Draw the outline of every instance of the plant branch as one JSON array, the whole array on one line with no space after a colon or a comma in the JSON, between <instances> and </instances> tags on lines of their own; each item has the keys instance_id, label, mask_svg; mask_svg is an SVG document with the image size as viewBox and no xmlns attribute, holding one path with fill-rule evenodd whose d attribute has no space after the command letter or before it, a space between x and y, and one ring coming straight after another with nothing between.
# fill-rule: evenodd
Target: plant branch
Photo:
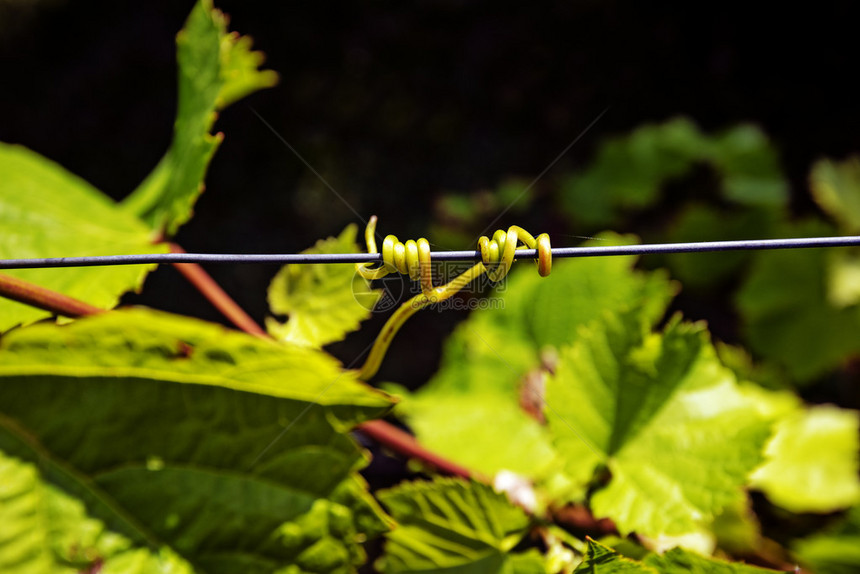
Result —
<instances>
[{"instance_id":1,"label":"plant branch","mask_svg":"<svg viewBox=\"0 0 860 574\"><path fill-rule=\"evenodd\" d=\"M218 284L201 266L195 263L174 263L173 266L219 311L238 328L246 333L260 337L268 337L266 331L251 318ZM174 243L169 243L170 253L186 253L182 247Z\"/></svg>"},{"instance_id":2,"label":"plant branch","mask_svg":"<svg viewBox=\"0 0 860 574\"><path fill-rule=\"evenodd\" d=\"M45 310L57 315L73 318L100 313L106 311L87 303L7 274L0 274L0 296L34 307Z\"/></svg>"},{"instance_id":3,"label":"plant branch","mask_svg":"<svg viewBox=\"0 0 860 574\"><path fill-rule=\"evenodd\" d=\"M487 482L486 478L479 475L422 447L413 436L382 420L374 420L363 423L358 426L359 430L379 443L405 456L417 459L433 467L441 473L466 478L472 478L483 482Z\"/></svg>"}]
</instances>

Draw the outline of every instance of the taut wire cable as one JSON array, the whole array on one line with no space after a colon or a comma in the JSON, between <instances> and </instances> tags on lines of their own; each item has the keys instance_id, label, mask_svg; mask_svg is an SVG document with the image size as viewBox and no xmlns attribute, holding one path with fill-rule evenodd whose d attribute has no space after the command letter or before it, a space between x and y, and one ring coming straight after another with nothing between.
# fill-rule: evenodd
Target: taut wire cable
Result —
<instances>
[{"instance_id":1,"label":"taut wire cable","mask_svg":"<svg viewBox=\"0 0 860 574\"><path fill-rule=\"evenodd\" d=\"M0 259L0 269L60 268L73 267L187 263L248 264L301 264L370 263L383 261L383 255L379 253L305 254L224 254L199 253L157 253L147 254L15 259ZM860 236L825 237L749 240L652 244L551 248L552 258L566 258L681 253L814 248L860 246ZM478 249L458 251L439 251L429 253L433 261L481 261L481 253ZM538 255L538 249L523 248L515 250L514 259L535 259Z\"/></svg>"}]
</instances>

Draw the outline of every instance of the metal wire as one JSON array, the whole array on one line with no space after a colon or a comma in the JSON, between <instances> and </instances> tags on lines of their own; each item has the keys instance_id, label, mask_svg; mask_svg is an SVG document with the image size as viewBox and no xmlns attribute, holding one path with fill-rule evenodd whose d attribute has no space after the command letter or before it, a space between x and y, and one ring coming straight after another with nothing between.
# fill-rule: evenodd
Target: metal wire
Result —
<instances>
[{"instance_id":1,"label":"metal wire","mask_svg":"<svg viewBox=\"0 0 860 574\"><path fill-rule=\"evenodd\" d=\"M216 254L194 253L164 253L160 254L146 254L0 260L0 269L48 268L180 263L259 264L313 264L358 263L382 261L381 254L352 253L334 254ZM841 237L827 237L703 242L556 248L552 249L553 258L562 258L678 253L813 248L851 246L860 246L860 236L845 236ZM432 252L431 256L434 261L473 261L481 259L478 250ZM518 249L515 255L517 259L538 257L535 249Z\"/></svg>"}]
</instances>

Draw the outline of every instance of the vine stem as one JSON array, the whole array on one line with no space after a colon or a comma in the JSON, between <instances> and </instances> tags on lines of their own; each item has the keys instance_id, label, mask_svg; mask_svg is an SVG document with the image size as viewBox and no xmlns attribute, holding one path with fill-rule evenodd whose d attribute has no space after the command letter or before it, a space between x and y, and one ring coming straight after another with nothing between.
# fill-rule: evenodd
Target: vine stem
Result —
<instances>
[{"instance_id":1,"label":"vine stem","mask_svg":"<svg viewBox=\"0 0 860 574\"><path fill-rule=\"evenodd\" d=\"M173 267L178 271L220 312L239 329L249 334L260 337L268 338L266 331L251 318L221 287L198 263L174 263ZM170 253L187 253L182 247L174 243L169 243Z\"/></svg>"},{"instance_id":2,"label":"vine stem","mask_svg":"<svg viewBox=\"0 0 860 574\"><path fill-rule=\"evenodd\" d=\"M412 435L382 420L371 420L357 426L361 432L385 446L408 457L418 459L434 468L441 473L468 479L473 479L483 482L489 482L487 478L473 472L466 468L446 459L441 456L426 449L419 444Z\"/></svg>"},{"instance_id":3,"label":"vine stem","mask_svg":"<svg viewBox=\"0 0 860 574\"><path fill-rule=\"evenodd\" d=\"M73 318L102 313L104 310L84 302L7 274L0 274L0 296L34 307L60 315Z\"/></svg>"}]
</instances>

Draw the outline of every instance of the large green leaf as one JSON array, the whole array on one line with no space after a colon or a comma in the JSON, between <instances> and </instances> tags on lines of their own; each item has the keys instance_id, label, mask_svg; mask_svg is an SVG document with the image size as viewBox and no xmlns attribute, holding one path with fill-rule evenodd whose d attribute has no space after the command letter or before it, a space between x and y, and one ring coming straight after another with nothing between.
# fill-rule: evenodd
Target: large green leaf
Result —
<instances>
[{"instance_id":1,"label":"large green leaf","mask_svg":"<svg viewBox=\"0 0 860 574\"><path fill-rule=\"evenodd\" d=\"M580 574L658 574L658 571L639 562L623 556L610 548L593 540L589 539L585 557L583 561L574 572Z\"/></svg>"},{"instance_id":2,"label":"large green leaf","mask_svg":"<svg viewBox=\"0 0 860 574\"><path fill-rule=\"evenodd\" d=\"M0 143L0 227L3 231L3 239L0 243L0 258L36 258L165 252L166 245L154 245L151 231L137 218L118 209L112 201L86 182L65 170L60 166L23 147ZM114 308L123 292L140 288L147 273L155 268L152 264L129 266L16 270L6 273L104 308ZM0 299L0 331L48 317L51 313L9 300Z\"/></svg>"},{"instance_id":3,"label":"large green leaf","mask_svg":"<svg viewBox=\"0 0 860 574\"><path fill-rule=\"evenodd\" d=\"M735 562L727 562L698 555L680 548L676 548L662 555L653 554L646 557L643 562L663 574L756 574L774 573L778 571L757 567Z\"/></svg>"},{"instance_id":4,"label":"large green leaf","mask_svg":"<svg viewBox=\"0 0 860 574\"><path fill-rule=\"evenodd\" d=\"M399 523L387 536L385 553L378 566L385 573L439 572L465 574L487 574L535 571L528 564L540 565L538 557L517 557L509 552L526 533L530 520L522 510L510 503L504 495L483 484L455 479L438 478L432 482L404 483L393 488L378 492L378 497Z\"/></svg>"},{"instance_id":5,"label":"large green leaf","mask_svg":"<svg viewBox=\"0 0 860 574\"><path fill-rule=\"evenodd\" d=\"M753 350L785 368L796 382L807 382L837 367L848 358L860 352L860 308L856 304L846 306L830 297L831 283L840 276L832 272L831 264L840 265L840 260L823 250L787 250L756 253L750 274L736 296L736 302L743 319L743 329ZM809 222L801 225L786 227L780 234L786 237L797 237L831 235L834 230L820 223ZM851 290L848 286L842 285L837 288L843 293Z\"/></svg>"},{"instance_id":6,"label":"large green leaf","mask_svg":"<svg viewBox=\"0 0 860 574\"><path fill-rule=\"evenodd\" d=\"M510 470L535 479L554 464L554 453L544 425L528 415L521 405L529 405L528 411L540 413L544 410L543 381L558 349L576 340L581 327L609 312L638 307L650 322L658 322L677 287L662 273L640 273L632 269L635 257L613 257L562 261L555 265L551 276L542 280L532 269L515 269L506 281L489 298L487 308L476 311L460 325L446 344L441 368L435 377L417 393L409 396L399 408L422 443L467 467L491 475L503 470ZM600 244L631 243L631 238L606 234ZM552 418L554 405L550 404L545 416Z\"/></svg>"},{"instance_id":7,"label":"large green leaf","mask_svg":"<svg viewBox=\"0 0 860 574\"><path fill-rule=\"evenodd\" d=\"M284 324L272 318L267 319L267 328L270 334L278 340L299 345L317 347L340 340L348 333L357 329L362 321L368 318L379 297L379 290L372 290L368 283L356 273L354 264L331 264L327 265L285 265L276 275L269 286L268 297L271 310L275 315L287 315L290 319ZM357 225L351 224L336 238L332 237L320 241L302 253L358 253L359 249L356 243Z\"/></svg>"},{"instance_id":8,"label":"large green leaf","mask_svg":"<svg viewBox=\"0 0 860 574\"><path fill-rule=\"evenodd\" d=\"M794 512L830 512L851 506L860 502L860 483L858 459L860 455L860 416L857 412L826 405L796 411L778 422L775 435L766 448L766 462L751 475L751 484L765 492L773 503Z\"/></svg>"},{"instance_id":9,"label":"large green leaf","mask_svg":"<svg viewBox=\"0 0 860 574\"><path fill-rule=\"evenodd\" d=\"M356 380L354 372L342 371L331 357L315 350L277 344L194 320L134 309L84 319L67 326L38 325L7 334L0 344L0 450L20 459L37 462L46 481L86 504L87 513L140 548L168 546L203 572L270 572L287 564L298 564L304 572L347 572L364 559L358 542L387 528L384 518L354 474L367 458L345 432L357 422L385 413L391 399Z\"/></svg>"},{"instance_id":10,"label":"large green leaf","mask_svg":"<svg viewBox=\"0 0 860 574\"><path fill-rule=\"evenodd\" d=\"M633 531L651 536L684 534L708 525L716 513L739 497L748 474L761 460L761 449L770 432L770 424L736 384L733 374L719 364L702 325L671 321L661 334L653 333L635 313L607 317L581 333L579 340L562 352L557 372L547 382L547 402L558 416L548 418L558 452L565 458L567 471L574 480L587 481L604 466L612 478L590 498L595 516L612 518L622 534Z\"/></svg>"},{"instance_id":11,"label":"large green leaf","mask_svg":"<svg viewBox=\"0 0 860 574\"><path fill-rule=\"evenodd\" d=\"M257 70L263 59L261 53L250 51L250 40L227 32L227 17L212 8L211 0L199 0L195 5L182 31L177 35L178 63L178 107L171 146L156 168L122 204L125 209L147 222L154 229L172 236L191 216L192 208L203 187L203 182L208 165L223 136L210 134L218 111L236 100L256 91L274 85L278 78L274 72Z\"/></svg>"},{"instance_id":12,"label":"large green leaf","mask_svg":"<svg viewBox=\"0 0 860 574\"><path fill-rule=\"evenodd\" d=\"M664 554L650 554L640 562L624 557L608 547L589 539L586 558L574 572L581 574L720 574L759 574L772 573L776 571L735 563L731 563L694 554L679 548L674 549Z\"/></svg>"},{"instance_id":13,"label":"large green leaf","mask_svg":"<svg viewBox=\"0 0 860 574\"><path fill-rule=\"evenodd\" d=\"M167 547L152 551L146 548L135 548L127 538L107 530L103 522L87 516L83 504L43 481L36 466L7 456L0 450L0 570L6 574L73 574L98 563L101 572L136 573L162 572L166 574L184 574L193 572L189 566Z\"/></svg>"}]
</instances>

